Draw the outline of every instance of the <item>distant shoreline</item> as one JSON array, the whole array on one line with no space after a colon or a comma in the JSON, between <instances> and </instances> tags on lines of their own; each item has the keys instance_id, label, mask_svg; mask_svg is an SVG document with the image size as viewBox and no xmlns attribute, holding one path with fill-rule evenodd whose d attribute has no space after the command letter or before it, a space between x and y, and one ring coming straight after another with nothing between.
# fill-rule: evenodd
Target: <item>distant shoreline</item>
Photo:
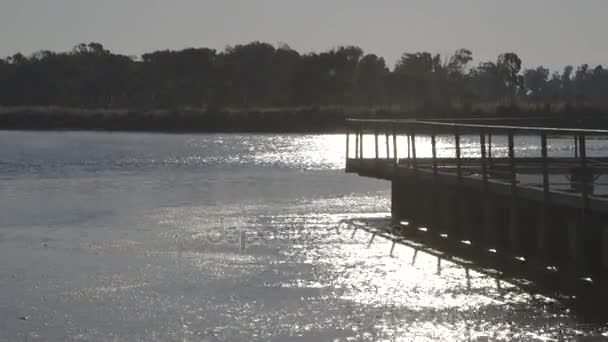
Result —
<instances>
[{"instance_id":1,"label":"distant shoreline","mask_svg":"<svg viewBox=\"0 0 608 342\"><path fill-rule=\"evenodd\" d=\"M446 111L441 114L426 113L417 115L393 110L349 107L328 107L324 108L312 107L287 108L237 109L226 110L216 113L210 113L203 109L122 109L55 107L0 107L0 130L45 131L93 131L118 132L198 133L345 133L345 118L355 117L360 118L463 118L467 117L482 118L515 118L523 116L539 117L538 123L541 117L554 116L572 121L584 118L592 127L596 125L607 126L604 122L608 117L603 110L581 109L566 112L562 110L555 112L528 108L514 107L509 110L501 109L489 111L476 110L469 112ZM494 121L493 124L502 124Z\"/></svg>"},{"instance_id":2,"label":"distant shoreline","mask_svg":"<svg viewBox=\"0 0 608 342\"><path fill-rule=\"evenodd\" d=\"M14 108L0 108L0 130L49 131L81 131L193 133L339 133L344 131L344 120L351 116L361 116L356 113L347 113L337 109L320 109L300 108L223 111L217 114L209 113L205 110L189 109L98 109L59 107L16 107ZM369 117L364 113L363 117Z\"/></svg>"}]
</instances>

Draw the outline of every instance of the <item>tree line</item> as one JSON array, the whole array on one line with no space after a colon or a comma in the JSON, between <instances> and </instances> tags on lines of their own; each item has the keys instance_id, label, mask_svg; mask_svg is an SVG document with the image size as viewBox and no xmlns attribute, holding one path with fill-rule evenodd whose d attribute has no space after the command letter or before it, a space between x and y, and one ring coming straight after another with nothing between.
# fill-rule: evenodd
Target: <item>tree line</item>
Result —
<instances>
[{"instance_id":1,"label":"tree line","mask_svg":"<svg viewBox=\"0 0 608 342\"><path fill-rule=\"evenodd\" d=\"M397 106L402 109L440 109L483 103L499 104L530 103L544 106L554 104L591 105L608 101L608 71L600 65L593 68L588 65L566 66L562 72L551 71L543 66L522 70L522 61L517 54L508 52L499 55L495 61L485 61L473 66L473 52L461 48L448 57L426 52L404 53L391 69L382 57L370 54L355 46L342 46L324 52L300 53L285 44L272 45L264 42L253 42L248 44L231 46L222 51L206 48L191 48L178 51L156 51L136 57L113 53L98 43L78 44L69 52L41 51L28 56L19 53L0 60L0 106L57 106L95 108L205 108L209 111L218 111L226 107L247 108L271 108L313 106L365 106L379 108Z\"/></svg>"}]
</instances>

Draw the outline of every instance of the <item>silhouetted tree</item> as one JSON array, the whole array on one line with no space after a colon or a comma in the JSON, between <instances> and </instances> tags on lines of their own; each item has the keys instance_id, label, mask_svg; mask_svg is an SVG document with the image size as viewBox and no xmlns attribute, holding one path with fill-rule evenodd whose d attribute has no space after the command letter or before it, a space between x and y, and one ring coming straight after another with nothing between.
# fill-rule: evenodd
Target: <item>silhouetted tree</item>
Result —
<instances>
[{"instance_id":1,"label":"silhouetted tree","mask_svg":"<svg viewBox=\"0 0 608 342\"><path fill-rule=\"evenodd\" d=\"M468 64L473 60L472 51L465 49L459 49L450 57L448 62L444 67L446 74L446 87L448 95L451 99L460 101L467 96L467 85L469 78L467 71Z\"/></svg>"},{"instance_id":2,"label":"silhouetted tree","mask_svg":"<svg viewBox=\"0 0 608 342\"><path fill-rule=\"evenodd\" d=\"M502 98L505 92L505 86L502 80L498 66L492 62L481 62L479 66L471 70L469 77L470 77L474 95L478 100L485 101L496 101Z\"/></svg>"},{"instance_id":3,"label":"silhouetted tree","mask_svg":"<svg viewBox=\"0 0 608 342\"><path fill-rule=\"evenodd\" d=\"M181 51L159 51L142 55L142 72L144 79L142 98L158 106L167 107L172 107L179 105L199 107L208 103L216 54L215 50L207 49L186 49Z\"/></svg>"},{"instance_id":4,"label":"silhouetted tree","mask_svg":"<svg viewBox=\"0 0 608 342\"><path fill-rule=\"evenodd\" d=\"M419 52L417 53L405 53L397 63L394 70L397 75L394 86L396 86L403 90L405 99L412 104L426 104L431 103L437 89L435 79L436 74L442 68L440 55L434 56L427 52Z\"/></svg>"},{"instance_id":5,"label":"silhouetted tree","mask_svg":"<svg viewBox=\"0 0 608 342\"><path fill-rule=\"evenodd\" d=\"M539 101L547 97L548 91L548 84L549 70L541 66L540 66L535 69L528 69L524 71L524 77L525 87L527 91L526 94L529 98L535 101Z\"/></svg>"},{"instance_id":6,"label":"silhouetted tree","mask_svg":"<svg viewBox=\"0 0 608 342\"><path fill-rule=\"evenodd\" d=\"M520 58L514 53L504 53L498 56L498 60L496 65L498 69L499 76L504 84L504 88L507 90L507 95L510 99L513 102L517 93L518 88L522 86L523 81L519 74L521 67L522 62Z\"/></svg>"},{"instance_id":7,"label":"silhouetted tree","mask_svg":"<svg viewBox=\"0 0 608 342\"><path fill-rule=\"evenodd\" d=\"M365 55L360 61L357 74L356 85L357 90L362 103L371 106L384 102L385 92L385 81L389 70L386 66L384 59L372 54Z\"/></svg>"},{"instance_id":8,"label":"silhouetted tree","mask_svg":"<svg viewBox=\"0 0 608 342\"><path fill-rule=\"evenodd\" d=\"M281 43L275 51L272 66L273 64L271 79L272 85L271 83L272 104L278 106L287 106L291 105L291 100L293 96L292 91L293 72L297 64L301 57L299 53L291 48L288 44Z\"/></svg>"}]
</instances>

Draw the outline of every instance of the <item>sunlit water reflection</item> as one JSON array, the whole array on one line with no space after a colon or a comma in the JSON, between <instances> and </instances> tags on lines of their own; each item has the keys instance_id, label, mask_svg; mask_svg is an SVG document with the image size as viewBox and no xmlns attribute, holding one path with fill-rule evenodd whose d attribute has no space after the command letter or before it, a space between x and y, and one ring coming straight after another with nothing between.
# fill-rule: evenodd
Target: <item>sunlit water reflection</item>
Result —
<instances>
[{"instance_id":1,"label":"sunlit water reflection","mask_svg":"<svg viewBox=\"0 0 608 342\"><path fill-rule=\"evenodd\" d=\"M582 323L564 306L548 299L527 294L505 283L499 289L494 279L472 272L468 283L463 269L444 260L438 273L436 259L420 253L412 264L413 250L399 245L390 257L391 244L377 237L369 247L370 235L336 228L341 219L359 217L385 217L390 211L389 183L344 174L345 138L339 135L197 135L1 132L0 137L0 211L0 340L171 341L286 341L543 340L568 340L586 336L600 336L608 330L604 325Z\"/></svg>"}]
</instances>

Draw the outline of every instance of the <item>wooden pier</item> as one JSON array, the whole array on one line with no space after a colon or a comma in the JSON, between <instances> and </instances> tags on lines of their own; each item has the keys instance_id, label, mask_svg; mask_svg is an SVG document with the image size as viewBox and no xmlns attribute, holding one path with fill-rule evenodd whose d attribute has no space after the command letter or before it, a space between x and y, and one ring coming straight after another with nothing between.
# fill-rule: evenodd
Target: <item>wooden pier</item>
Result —
<instances>
[{"instance_id":1,"label":"wooden pier","mask_svg":"<svg viewBox=\"0 0 608 342\"><path fill-rule=\"evenodd\" d=\"M346 172L392 181L392 226L392 233L425 243L448 254L499 270L505 278L524 278L554 291L581 300L591 299L593 304L608 302L608 193L602 193L601 175L608 174L608 149L605 156L598 155L598 148L589 154L590 141L596 146L604 140L608 147L608 130L490 125L466 122L403 120L354 120L348 120ZM551 148L553 141L560 141L558 148ZM462 145L467 140L466 156ZM556 177L568 182L556 182ZM536 151L538 155L531 155L530 150Z\"/></svg>"}]
</instances>

